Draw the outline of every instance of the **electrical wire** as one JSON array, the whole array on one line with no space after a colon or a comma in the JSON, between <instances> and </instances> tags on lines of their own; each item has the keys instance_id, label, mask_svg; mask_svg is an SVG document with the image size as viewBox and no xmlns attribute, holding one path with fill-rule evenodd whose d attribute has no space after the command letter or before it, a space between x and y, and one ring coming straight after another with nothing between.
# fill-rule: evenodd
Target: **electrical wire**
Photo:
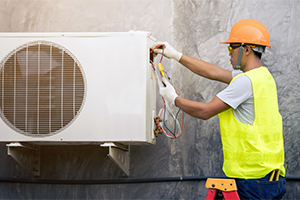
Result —
<instances>
[{"instance_id":1,"label":"electrical wire","mask_svg":"<svg viewBox=\"0 0 300 200\"><path fill-rule=\"evenodd\" d=\"M159 116L158 123L158 127L162 133L164 133L167 137L174 138L180 138L183 132L184 117L184 113L182 110L182 122L180 127L178 120L177 119L178 115L181 110L181 109L178 110L175 116L174 115L171 110L169 106L167 101L164 99L163 98L164 103L163 107ZM165 122L166 120L166 111L168 111L172 116L174 120L174 131L171 131L168 127ZM160 62L161 63L163 59L164 55L164 50L165 46L162 44L157 46L156 45L155 49L162 48L162 52ZM151 62L152 66L156 74L157 80L158 82L162 83L161 78L162 80L162 75L160 71L160 80L158 80L158 76L154 65L152 61ZM176 136L177 126L181 132L177 135ZM167 72L164 71L164 72L167 76L168 79L170 80L167 73ZM151 50L150 53L153 53L153 50ZM177 94L177 91L175 87L174 87L175 90ZM163 120L162 117L162 115L164 115L163 118ZM162 120L162 122L160 122L161 118ZM163 125L161 127L160 123L161 124ZM160 84L159 85L160 88Z\"/></svg>"},{"instance_id":2,"label":"electrical wire","mask_svg":"<svg viewBox=\"0 0 300 200\"><path fill-rule=\"evenodd\" d=\"M167 102L164 98L164 105L161 113L159 119L159 123L162 115L163 113L164 115L164 120L166 119L165 114L166 114L165 109L171 114L174 119L174 131L172 132L167 126L165 122L161 123L163 124L163 128L158 124L159 129L167 136L173 138L178 138L182 135L183 129L183 122L181 126L181 132L177 137L176 134L176 127L180 125L178 125L177 117L172 114L174 113L171 112ZM161 63L163 59L164 55L164 46L162 46L163 47L162 54L160 62ZM165 73L167 76L168 78L168 75L169 74ZM161 46L156 47L159 48L161 47ZM177 113L181 110L179 109ZM169 133L166 132L169 131ZM161 77L162 79L162 74ZM183 117L182 119L184 119ZM176 88L175 89L176 91ZM176 92L177 94L177 91Z\"/></svg>"},{"instance_id":3,"label":"electrical wire","mask_svg":"<svg viewBox=\"0 0 300 200\"><path fill-rule=\"evenodd\" d=\"M162 53L160 62L161 64L164 56L164 45L162 45ZM159 44L159 46L160 46L160 45ZM158 46L158 48L159 48L159 47Z\"/></svg>"},{"instance_id":4,"label":"electrical wire","mask_svg":"<svg viewBox=\"0 0 300 200\"><path fill-rule=\"evenodd\" d=\"M181 112L181 109L178 110L176 116L173 116L174 120L175 127L173 132L167 127L165 122L163 122L166 118L164 117L162 118L162 115L165 115L165 110L170 110L170 109L166 100L164 98L164 104L160 114L158 120L159 121L158 127L162 133L163 132L167 137L173 138L177 138L181 137L183 132L184 116L184 112L183 112L182 119L181 129L179 123L177 120L177 117L180 110ZM177 125L179 129L180 128L181 133L180 131L179 135L176 135L176 129ZM161 120L163 121L161 122L160 122ZM160 125L161 123L162 125L162 126Z\"/></svg>"},{"instance_id":5,"label":"electrical wire","mask_svg":"<svg viewBox=\"0 0 300 200\"><path fill-rule=\"evenodd\" d=\"M28 184L39 184L70 185L90 185L99 184L97 185L104 184L122 184L143 183L164 182L193 181L203 181L207 179L208 178L227 178L225 177L218 177L198 176L191 176L187 177L168 177L146 178L130 178L118 179L96 180L72 180L42 179L33 179L11 178L6 178L0 177L0 184L1 182L10 183L16 183L21 184L19 183Z\"/></svg>"},{"instance_id":6,"label":"electrical wire","mask_svg":"<svg viewBox=\"0 0 300 200\"><path fill-rule=\"evenodd\" d=\"M182 135L183 129L184 115L184 111L183 114L182 119L183 117L182 122L181 129L182 127L181 134L179 137ZM178 110L175 117L177 119L179 113L181 109L178 109ZM174 129L174 133L176 133L176 127L178 126L175 126Z\"/></svg>"},{"instance_id":7,"label":"electrical wire","mask_svg":"<svg viewBox=\"0 0 300 200\"><path fill-rule=\"evenodd\" d=\"M8 178L0 177L0 183L7 183L28 184L44 184L65 185L92 185L99 184L97 185L106 184L130 184L143 183L164 182L173 182L194 181L206 181L208 177L209 178L212 178L225 179L229 177L221 176L189 176L187 177L169 177L147 178L132 178L118 179L96 180L68 180L46 179L34 179L12 178ZM300 181L300 177L298 176L286 176L286 181Z\"/></svg>"}]
</instances>

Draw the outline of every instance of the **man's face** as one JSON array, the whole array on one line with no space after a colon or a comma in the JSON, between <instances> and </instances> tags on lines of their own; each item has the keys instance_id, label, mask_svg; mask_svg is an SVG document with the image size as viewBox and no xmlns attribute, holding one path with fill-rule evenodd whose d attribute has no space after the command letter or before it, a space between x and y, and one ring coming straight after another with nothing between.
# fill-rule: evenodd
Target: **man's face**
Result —
<instances>
[{"instance_id":1,"label":"man's face","mask_svg":"<svg viewBox=\"0 0 300 200\"><path fill-rule=\"evenodd\" d=\"M230 61L233 68L236 69L236 66L239 53L240 49L239 47L241 47L241 44L230 44L229 48L228 46L229 51Z\"/></svg>"}]
</instances>

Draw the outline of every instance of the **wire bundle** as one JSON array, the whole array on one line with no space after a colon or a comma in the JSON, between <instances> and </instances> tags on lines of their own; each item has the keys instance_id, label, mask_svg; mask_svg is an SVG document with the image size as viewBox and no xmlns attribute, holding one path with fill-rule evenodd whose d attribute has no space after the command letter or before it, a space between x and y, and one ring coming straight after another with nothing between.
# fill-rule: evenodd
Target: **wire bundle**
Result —
<instances>
[{"instance_id":1,"label":"wire bundle","mask_svg":"<svg viewBox=\"0 0 300 200\"><path fill-rule=\"evenodd\" d=\"M183 132L184 116L184 112L182 112L182 122L180 126L180 124L177 118L178 118L178 115L181 109L178 110L176 114L177 115L174 115L169 106L169 103L163 98L164 103L163 107L160 112L157 125L158 125L158 127L163 134L170 138L180 138ZM174 130L172 131L166 124L167 119L166 118L166 112L167 112L171 115L174 120ZM159 87L163 87L162 77L163 77L162 73L166 74L168 73L163 70L163 72L160 72L160 76L158 76L157 72L153 63L151 62L153 69L155 72L157 79ZM160 64L161 64L164 56L164 45L162 44L157 46L156 45L155 49L162 48L162 55L160 60ZM177 93L176 89L174 86L176 93ZM170 80L169 78L168 76L168 80ZM153 52L152 50L150 53Z\"/></svg>"}]
</instances>

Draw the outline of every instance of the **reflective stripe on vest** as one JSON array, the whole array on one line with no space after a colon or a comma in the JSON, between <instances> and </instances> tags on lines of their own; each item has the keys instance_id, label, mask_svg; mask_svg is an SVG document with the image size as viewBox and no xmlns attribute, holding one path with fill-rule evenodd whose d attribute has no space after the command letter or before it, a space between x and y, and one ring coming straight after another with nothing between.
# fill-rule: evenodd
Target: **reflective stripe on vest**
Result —
<instances>
[{"instance_id":1,"label":"reflective stripe on vest","mask_svg":"<svg viewBox=\"0 0 300 200\"><path fill-rule=\"evenodd\" d=\"M254 103L255 118L253 124L254 125L247 125L238 121L234 116L231 108L219 114L221 136L223 147L223 153L224 157L223 170L228 177L250 179L261 178L265 176L274 169L281 169L281 176L285 176L284 159L284 150L282 128L282 118L279 112L278 107L276 85L272 76L266 67L261 67L239 75L235 77L232 81L239 76L245 75L249 77L252 83Z\"/></svg>"}]
</instances>

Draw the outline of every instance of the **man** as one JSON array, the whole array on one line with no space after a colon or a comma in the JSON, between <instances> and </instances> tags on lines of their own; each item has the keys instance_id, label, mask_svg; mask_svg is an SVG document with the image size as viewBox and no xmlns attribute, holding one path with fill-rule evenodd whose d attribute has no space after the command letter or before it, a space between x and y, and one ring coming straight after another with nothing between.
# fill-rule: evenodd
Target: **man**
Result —
<instances>
[{"instance_id":1,"label":"man","mask_svg":"<svg viewBox=\"0 0 300 200\"><path fill-rule=\"evenodd\" d=\"M165 56L176 60L193 72L199 75L212 80L217 80L230 85L214 97L210 102L206 103L192 101L178 96L173 87L165 78L164 80L166 87L160 89L160 93L165 99L174 104L185 112L192 116L206 120L218 114L219 118L224 160L223 166L223 170L226 175L231 178L235 178L238 188L238 193L241 199L263 199L282 198L286 190L285 185L284 150L282 128L282 119L278 107L276 85L272 76L266 67L263 67L260 58L266 47L270 47L269 37L269 33L266 27L258 21L250 19L238 21L233 27L227 41L221 43L229 44L228 48L231 63L234 71L225 70L217 66L195 58L190 57L179 52L174 49L167 43L163 43L165 47L164 52ZM155 49L154 53L162 53L162 49Z\"/></svg>"}]
</instances>

